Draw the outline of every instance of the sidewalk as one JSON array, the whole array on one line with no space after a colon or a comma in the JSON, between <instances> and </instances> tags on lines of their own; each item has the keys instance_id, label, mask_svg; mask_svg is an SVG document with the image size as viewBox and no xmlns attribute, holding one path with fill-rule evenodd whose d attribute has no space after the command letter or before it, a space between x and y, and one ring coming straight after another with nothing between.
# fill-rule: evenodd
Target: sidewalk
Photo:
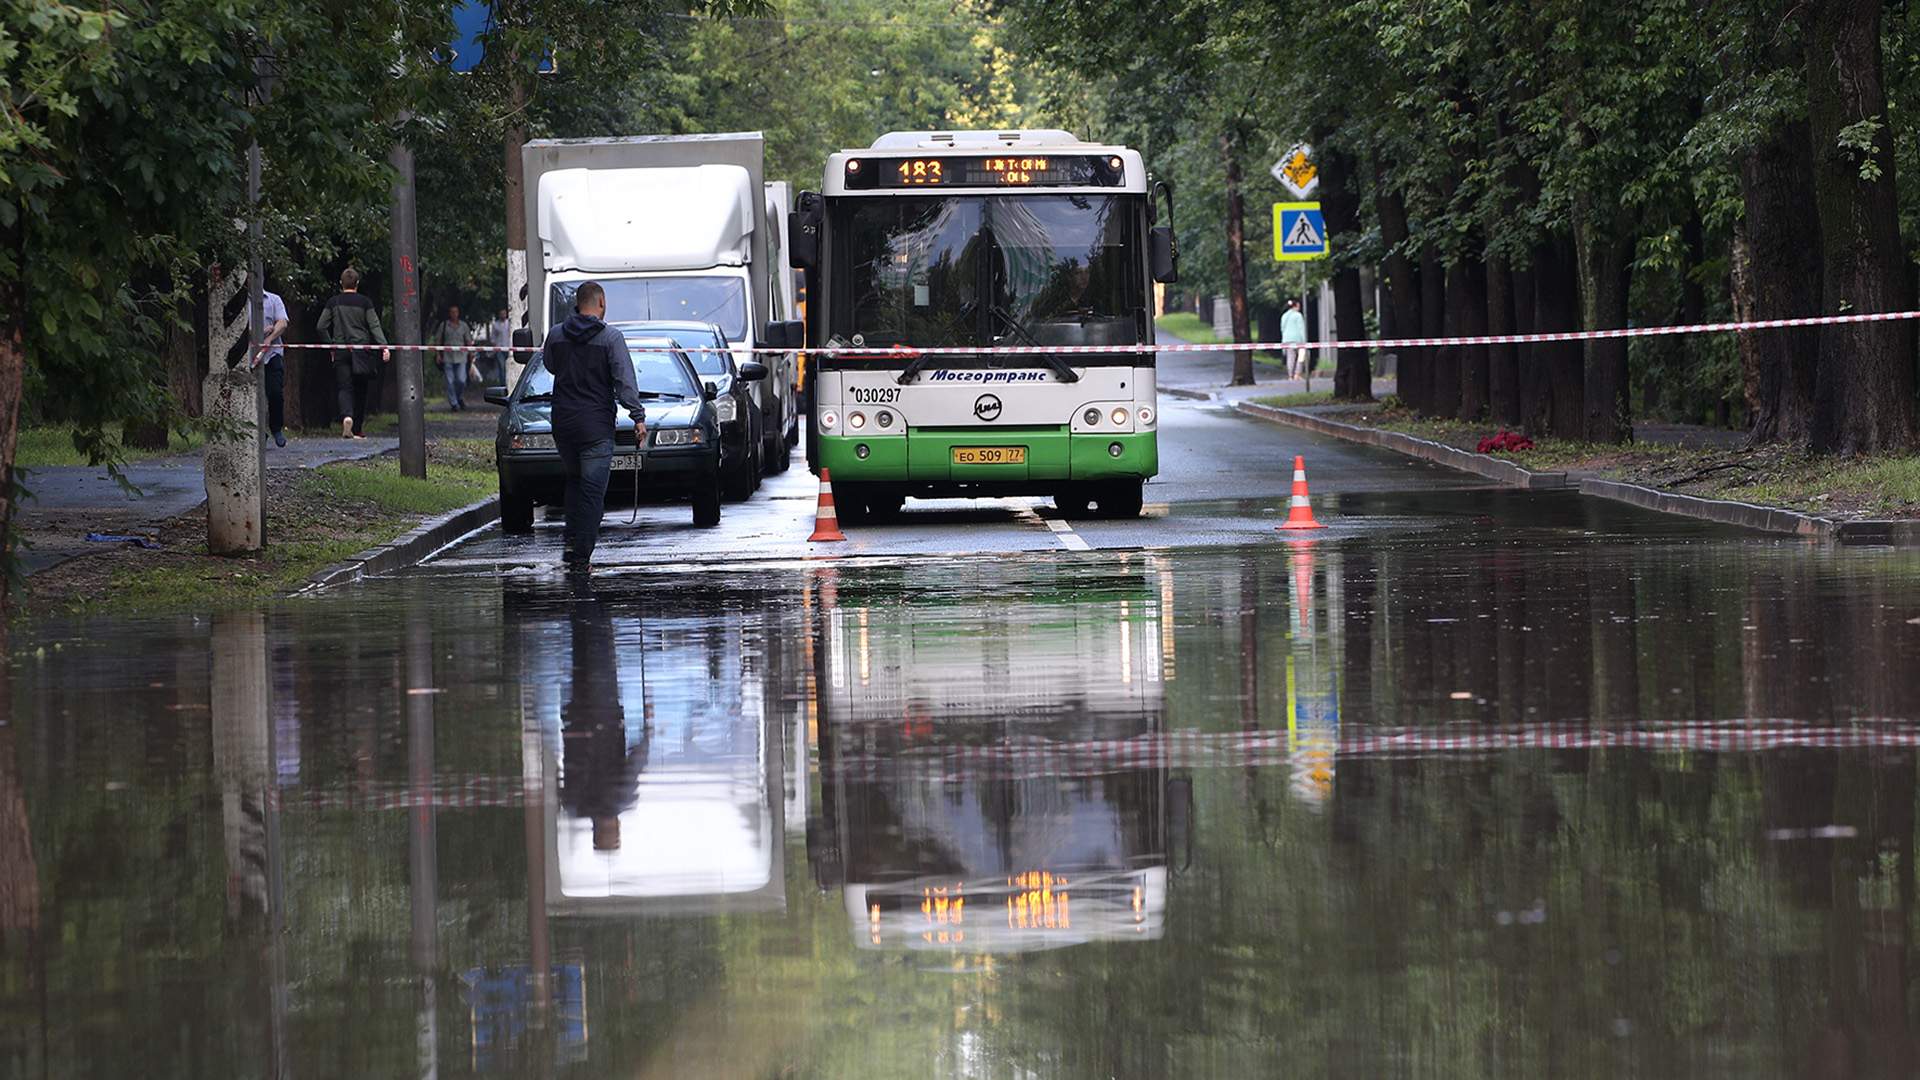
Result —
<instances>
[{"instance_id":1,"label":"sidewalk","mask_svg":"<svg viewBox=\"0 0 1920 1080\"><path fill-rule=\"evenodd\" d=\"M1278 395L1302 394L1312 390L1324 392L1332 389L1333 373L1325 356L1311 380L1286 379L1282 368L1258 362L1254 364L1255 386L1231 386L1235 354L1228 352L1171 352L1158 355L1157 389L1173 396L1219 401L1230 405L1242 401ZM1395 392L1395 379L1374 378L1373 388L1376 398ZM1164 329L1156 327L1157 344L1190 344Z\"/></svg>"},{"instance_id":2,"label":"sidewalk","mask_svg":"<svg viewBox=\"0 0 1920 1080\"><path fill-rule=\"evenodd\" d=\"M206 495L202 456L199 450L125 466L120 472L139 492L128 492L100 466L61 466L32 468L24 480L31 495L20 504L15 521L26 544L21 553L24 574L31 575L75 557L110 550L112 545L85 541L86 534L148 535L168 520L191 512L204 504ZM267 446L266 463L269 471L309 469L334 462L370 457L397 450L397 438L372 436L360 441L331 437L306 437L290 434L287 448Z\"/></svg>"}]
</instances>

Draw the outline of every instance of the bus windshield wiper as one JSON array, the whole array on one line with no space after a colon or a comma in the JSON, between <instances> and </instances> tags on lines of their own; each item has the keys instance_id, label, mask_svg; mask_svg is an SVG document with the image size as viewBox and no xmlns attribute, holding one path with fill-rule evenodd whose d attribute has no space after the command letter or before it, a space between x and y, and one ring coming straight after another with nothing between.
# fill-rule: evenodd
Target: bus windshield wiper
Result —
<instances>
[{"instance_id":1,"label":"bus windshield wiper","mask_svg":"<svg viewBox=\"0 0 1920 1080\"><path fill-rule=\"evenodd\" d=\"M1025 339L1025 343L1040 349L1045 349L1018 319L1002 305L995 304L988 307L988 312L1003 321L1009 329ZM903 385L909 383L923 371L932 366L938 358L932 350L923 352L904 368L895 381ZM1042 351L1035 355L1065 383L1079 382L1079 375L1068 365L1053 354Z\"/></svg>"}]
</instances>

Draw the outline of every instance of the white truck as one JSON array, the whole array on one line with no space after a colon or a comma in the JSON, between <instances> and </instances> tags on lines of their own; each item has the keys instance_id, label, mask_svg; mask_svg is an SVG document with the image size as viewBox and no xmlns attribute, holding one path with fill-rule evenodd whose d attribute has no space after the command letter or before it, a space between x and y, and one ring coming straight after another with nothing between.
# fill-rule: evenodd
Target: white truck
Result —
<instances>
[{"instance_id":1,"label":"white truck","mask_svg":"<svg viewBox=\"0 0 1920 1080\"><path fill-rule=\"evenodd\" d=\"M572 311L574 294L582 281L595 280L606 288L610 321L701 322L719 326L741 361L758 360L770 370L767 379L749 384L761 413L762 459L769 474L785 470L798 439L795 350L802 344L802 329L793 312L784 240L790 197L787 184L763 182L763 137L758 132L675 136L642 136L530 141L524 147L528 322L537 343ZM751 348L779 348L780 353L748 354Z\"/></svg>"}]
</instances>

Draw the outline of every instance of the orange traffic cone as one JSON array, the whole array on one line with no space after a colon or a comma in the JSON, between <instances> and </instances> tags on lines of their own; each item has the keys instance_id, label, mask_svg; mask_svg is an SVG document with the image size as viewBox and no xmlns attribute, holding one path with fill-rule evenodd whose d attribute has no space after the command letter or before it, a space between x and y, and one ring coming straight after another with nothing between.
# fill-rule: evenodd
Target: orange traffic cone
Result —
<instances>
[{"instance_id":1,"label":"orange traffic cone","mask_svg":"<svg viewBox=\"0 0 1920 1080\"><path fill-rule=\"evenodd\" d=\"M1305 530L1320 529L1326 527L1314 519L1310 502L1302 455L1295 458L1289 513L1287 520L1277 528L1281 530Z\"/></svg>"},{"instance_id":2,"label":"orange traffic cone","mask_svg":"<svg viewBox=\"0 0 1920 1080\"><path fill-rule=\"evenodd\" d=\"M830 542L847 540L838 526L831 485L829 470L823 467L820 474L821 484L818 500L816 527L807 542Z\"/></svg>"}]
</instances>

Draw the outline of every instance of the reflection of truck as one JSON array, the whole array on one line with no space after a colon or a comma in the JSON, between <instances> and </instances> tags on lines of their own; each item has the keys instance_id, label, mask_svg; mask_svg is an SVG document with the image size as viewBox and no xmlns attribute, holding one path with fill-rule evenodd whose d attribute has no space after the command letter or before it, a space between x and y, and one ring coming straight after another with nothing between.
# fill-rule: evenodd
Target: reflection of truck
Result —
<instances>
[{"instance_id":1,"label":"reflection of truck","mask_svg":"<svg viewBox=\"0 0 1920 1080\"><path fill-rule=\"evenodd\" d=\"M782 910L785 904L783 811L786 807L782 719L767 712L771 656L754 650L737 629L711 619L706 594L690 608L651 603L644 619L617 599L574 602L557 618L537 590L507 590L509 623L519 628L523 699L539 735L546 911L557 916L586 916Z\"/></svg>"},{"instance_id":2,"label":"reflection of truck","mask_svg":"<svg viewBox=\"0 0 1920 1080\"><path fill-rule=\"evenodd\" d=\"M718 325L733 345L789 350L782 354L741 355L740 360L758 359L770 369L769 378L753 387L764 423L763 459L772 473L785 469L798 436L793 349L802 342L785 273L784 235L788 185L763 183L760 133L530 141L524 148L529 320L536 341L571 312L578 284L591 279L606 287L609 322L653 320L694 321Z\"/></svg>"},{"instance_id":3,"label":"reflection of truck","mask_svg":"<svg viewBox=\"0 0 1920 1080\"><path fill-rule=\"evenodd\" d=\"M1163 758L1141 751L1159 740L1164 712L1162 611L1144 575L1118 583L1063 570L1055 590L958 603L947 589L921 599L906 589L885 595L837 587L828 602L816 655L822 797L808 823L808 857L820 887L841 889L855 942L862 947L1008 952L1055 948L1092 941L1154 939L1164 932L1172 844L1183 839L1192 801L1187 781L1171 779Z\"/></svg>"}]
</instances>

